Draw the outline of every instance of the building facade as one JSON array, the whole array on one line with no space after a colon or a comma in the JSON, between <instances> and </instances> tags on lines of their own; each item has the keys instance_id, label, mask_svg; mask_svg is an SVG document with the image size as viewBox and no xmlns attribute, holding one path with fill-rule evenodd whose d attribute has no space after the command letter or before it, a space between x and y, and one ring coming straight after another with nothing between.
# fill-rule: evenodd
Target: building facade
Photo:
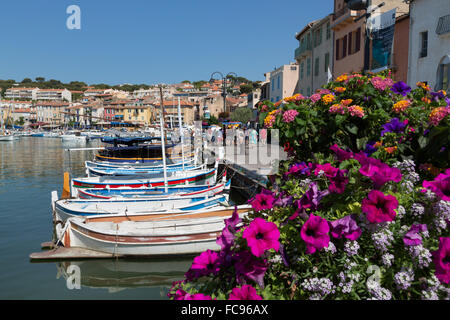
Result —
<instances>
[{"instance_id":1,"label":"building facade","mask_svg":"<svg viewBox=\"0 0 450 320\"><path fill-rule=\"evenodd\" d=\"M299 46L295 51L294 55L299 67L298 86L295 92L309 96L328 82L329 76L332 72L333 66L333 61L332 57L333 53L333 40L331 28L331 14L322 19L308 23L295 37L299 42Z\"/></svg>"},{"instance_id":2,"label":"building facade","mask_svg":"<svg viewBox=\"0 0 450 320\"><path fill-rule=\"evenodd\" d=\"M450 6L448 0L412 0L410 3L410 24L409 53L408 84L413 85L420 81L425 82L434 90L450 90Z\"/></svg>"},{"instance_id":3,"label":"building facade","mask_svg":"<svg viewBox=\"0 0 450 320\"><path fill-rule=\"evenodd\" d=\"M275 102L279 101L294 94L298 86L298 78L299 74L298 67L299 67L297 63L290 63L292 64L282 66L274 70L270 74L270 101Z\"/></svg>"}]
</instances>

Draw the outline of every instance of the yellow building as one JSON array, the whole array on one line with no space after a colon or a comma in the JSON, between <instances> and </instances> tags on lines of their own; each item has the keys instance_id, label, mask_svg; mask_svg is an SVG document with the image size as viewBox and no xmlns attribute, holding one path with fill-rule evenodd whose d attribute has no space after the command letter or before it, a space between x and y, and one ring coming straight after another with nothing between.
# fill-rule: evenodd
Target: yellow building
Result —
<instances>
[{"instance_id":1,"label":"yellow building","mask_svg":"<svg viewBox=\"0 0 450 320\"><path fill-rule=\"evenodd\" d=\"M138 125L146 126L150 124L152 115L151 108L142 106L133 106L129 105L131 106L126 106L120 109L123 111L123 119L125 122L132 123ZM118 111L120 110L116 110L116 116Z\"/></svg>"}]
</instances>

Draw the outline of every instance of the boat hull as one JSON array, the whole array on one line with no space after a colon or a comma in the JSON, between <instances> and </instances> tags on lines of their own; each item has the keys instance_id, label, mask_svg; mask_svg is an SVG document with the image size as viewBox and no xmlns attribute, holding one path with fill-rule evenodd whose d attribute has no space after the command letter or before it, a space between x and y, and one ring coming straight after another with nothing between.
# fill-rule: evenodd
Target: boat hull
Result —
<instances>
[{"instance_id":1,"label":"boat hull","mask_svg":"<svg viewBox=\"0 0 450 320\"><path fill-rule=\"evenodd\" d=\"M130 220L123 216L119 217L94 217L90 219L73 218L68 220L64 227L58 225L57 234L62 245L66 247L79 247L120 256L147 256L168 255L195 254L210 250L217 250L221 248L215 243L225 225L224 220L230 217L234 210L219 209L181 215L163 215L150 219L144 216L135 217ZM249 206L241 206L236 210L241 218L249 212Z\"/></svg>"}]
</instances>

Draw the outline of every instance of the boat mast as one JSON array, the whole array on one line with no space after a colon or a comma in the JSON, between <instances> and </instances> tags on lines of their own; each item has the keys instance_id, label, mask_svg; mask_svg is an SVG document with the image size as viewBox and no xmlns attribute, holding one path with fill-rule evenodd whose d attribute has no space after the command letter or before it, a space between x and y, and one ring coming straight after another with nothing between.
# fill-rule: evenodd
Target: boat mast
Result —
<instances>
[{"instance_id":1,"label":"boat mast","mask_svg":"<svg viewBox=\"0 0 450 320\"><path fill-rule=\"evenodd\" d=\"M163 117L161 114L160 118L160 122L161 138L162 153L163 159L163 163L164 181L164 185L166 195L168 193L167 174L166 162L165 145L164 131L163 122Z\"/></svg>"},{"instance_id":2,"label":"boat mast","mask_svg":"<svg viewBox=\"0 0 450 320\"><path fill-rule=\"evenodd\" d=\"M180 97L178 97L178 117L180 133L182 149L182 163L183 171L185 170L185 166L184 145L184 137L182 125L181 110Z\"/></svg>"}]
</instances>

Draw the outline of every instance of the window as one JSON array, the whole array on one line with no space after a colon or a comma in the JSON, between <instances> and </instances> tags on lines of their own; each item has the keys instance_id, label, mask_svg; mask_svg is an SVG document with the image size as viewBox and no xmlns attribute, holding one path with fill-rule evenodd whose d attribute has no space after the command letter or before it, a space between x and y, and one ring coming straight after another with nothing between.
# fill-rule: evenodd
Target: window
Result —
<instances>
[{"instance_id":1,"label":"window","mask_svg":"<svg viewBox=\"0 0 450 320\"><path fill-rule=\"evenodd\" d=\"M425 57L427 56L428 38L428 32L426 31L420 33L421 41L421 48L419 56L420 58Z\"/></svg>"},{"instance_id":2,"label":"window","mask_svg":"<svg viewBox=\"0 0 450 320\"><path fill-rule=\"evenodd\" d=\"M311 94L311 90L309 86L307 89L307 96L310 96Z\"/></svg>"},{"instance_id":3,"label":"window","mask_svg":"<svg viewBox=\"0 0 450 320\"><path fill-rule=\"evenodd\" d=\"M280 89L280 75L278 75L277 80L277 89Z\"/></svg>"},{"instance_id":4,"label":"window","mask_svg":"<svg viewBox=\"0 0 450 320\"><path fill-rule=\"evenodd\" d=\"M275 83L275 81L273 78L271 81L271 89L273 92L275 88L275 84L274 86Z\"/></svg>"},{"instance_id":5,"label":"window","mask_svg":"<svg viewBox=\"0 0 450 320\"><path fill-rule=\"evenodd\" d=\"M304 73L304 61L302 61L300 68L300 78L303 79Z\"/></svg>"},{"instance_id":6,"label":"window","mask_svg":"<svg viewBox=\"0 0 450 320\"><path fill-rule=\"evenodd\" d=\"M311 72L311 60L309 57L307 60L307 76L310 76Z\"/></svg>"},{"instance_id":7,"label":"window","mask_svg":"<svg viewBox=\"0 0 450 320\"><path fill-rule=\"evenodd\" d=\"M358 28L355 33L355 48L354 53L358 52L360 50L361 38L361 28Z\"/></svg>"},{"instance_id":8,"label":"window","mask_svg":"<svg viewBox=\"0 0 450 320\"><path fill-rule=\"evenodd\" d=\"M328 53L326 53L324 57L324 71L327 72L328 70L330 59L330 54Z\"/></svg>"},{"instance_id":9,"label":"window","mask_svg":"<svg viewBox=\"0 0 450 320\"><path fill-rule=\"evenodd\" d=\"M327 40L331 38L331 33L330 22L327 22L326 27L326 38Z\"/></svg>"},{"instance_id":10,"label":"window","mask_svg":"<svg viewBox=\"0 0 450 320\"><path fill-rule=\"evenodd\" d=\"M347 55L347 35L345 35L342 40L342 58L345 58Z\"/></svg>"},{"instance_id":11,"label":"window","mask_svg":"<svg viewBox=\"0 0 450 320\"><path fill-rule=\"evenodd\" d=\"M319 75L319 65L320 61L318 56L315 60L314 71L314 75L317 76Z\"/></svg>"},{"instance_id":12,"label":"window","mask_svg":"<svg viewBox=\"0 0 450 320\"><path fill-rule=\"evenodd\" d=\"M440 62L438 66L437 75L436 87L435 90L439 90L450 91L450 55L446 55Z\"/></svg>"}]
</instances>

